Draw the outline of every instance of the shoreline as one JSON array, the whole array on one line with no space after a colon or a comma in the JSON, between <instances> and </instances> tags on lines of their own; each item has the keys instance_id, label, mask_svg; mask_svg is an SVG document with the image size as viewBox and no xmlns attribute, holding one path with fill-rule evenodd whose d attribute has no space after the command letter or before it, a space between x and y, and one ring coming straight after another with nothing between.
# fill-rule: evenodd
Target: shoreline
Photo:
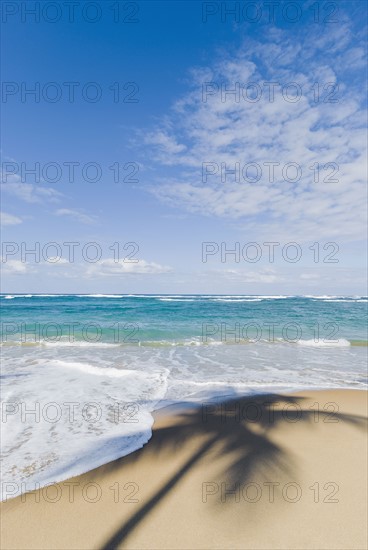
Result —
<instances>
[{"instance_id":1,"label":"shoreline","mask_svg":"<svg viewBox=\"0 0 368 550\"><path fill-rule=\"evenodd\" d=\"M71 479L85 475L109 464L122 459L142 449L151 441L156 424L158 420L167 416L174 416L186 411L201 407L203 403L197 400L195 401L184 401L173 402L168 400L166 404L153 409L150 413L152 417L151 432L150 438L141 446L131 451L127 454L106 461L72 475L61 476L50 483L33 482L32 486L28 487L14 495L11 494L4 498L1 490L0 499L0 505L9 501L36 490L41 490L51 485L63 483ZM299 395L307 394L311 392L316 393L327 391L347 391L368 392L368 388L337 387L333 388L309 386L304 386L301 389L288 387L276 388L268 386L267 389L243 394L237 394L225 393L206 397L205 403L211 403L215 405L224 401L230 401L234 399L258 399L263 396L277 393L278 395L282 396L298 394ZM14 484L24 487L23 482L14 482ZM161 402L165 403L165 399Z\"/></svg>"},{"instance_id":2,"label":"shoreline","mask_svg":"<svg viewBox=\"0 0 368 550\"><path fill-rule=\"evenodd\" d=\"M235 548L270 549L283 548L362 549L366 547L367 508L366 478L367 455L366 448L367 390L335 389L259 394L196 406L169 405L154 412L153 436L144 447L126 456L70 479L2 503L2 548L87 548L153 548L180 549Z\"/></svg>"}]
</instances>

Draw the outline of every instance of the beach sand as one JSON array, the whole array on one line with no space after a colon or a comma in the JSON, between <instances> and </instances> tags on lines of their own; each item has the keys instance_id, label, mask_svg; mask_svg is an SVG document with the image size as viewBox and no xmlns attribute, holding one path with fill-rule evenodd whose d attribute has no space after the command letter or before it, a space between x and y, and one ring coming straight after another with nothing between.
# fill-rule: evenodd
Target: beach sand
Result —
<instances>
[{"instance_id":1,"label":"beach sand","mask_svg":"<svg viewBox=\"0 0 368 550\"><path fill-rule=\"evenodd\" d=\"M68 481L1 503L1 545L2 549L91 549L118 548L141 549L355 549L367 549L367 392L351 390L302 391L294 394L250 397L215 405L205 404L195 409L174 407L156 412L153 437L143 449Z\"/></svg>"}]
</instances>

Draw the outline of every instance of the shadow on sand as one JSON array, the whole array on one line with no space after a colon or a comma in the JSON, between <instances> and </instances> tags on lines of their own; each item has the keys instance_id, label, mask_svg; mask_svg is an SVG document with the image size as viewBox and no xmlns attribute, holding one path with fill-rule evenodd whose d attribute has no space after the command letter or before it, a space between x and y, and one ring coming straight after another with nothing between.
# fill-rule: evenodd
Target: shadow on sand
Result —
<instances>
[{"instance_id":1,"label":"shadow on sand","mask_svg":"<svg viewBox=\"0 0 368 550\"><path fill-rule=\"evenodd\" d=\"M222 477L229 485L246 483L260 469L269 472L290 474L293 470L292 460L283 449L271 440L272 433L283 423L344 422L363 429L367 420L363 417L335 412L321 411L317 412L308 408L303 408L303 397L269 394L225 401L221 403L207 403L197 408L182 411L176 418L175 424L156 429L150 442L143 450L105 466L104 471L110 471L119 466L122 460L139 460L146 448L152 457L159 459L163 453L170 451L178 455L187 443L196 441L193 453L161 488L128 519L103 546L101 550L112 550L123 544L129 536L151 512L159 502L167 496L196 464L210 451L212 461L228 456L228 466Z\"/></svg>"}]
</instances>

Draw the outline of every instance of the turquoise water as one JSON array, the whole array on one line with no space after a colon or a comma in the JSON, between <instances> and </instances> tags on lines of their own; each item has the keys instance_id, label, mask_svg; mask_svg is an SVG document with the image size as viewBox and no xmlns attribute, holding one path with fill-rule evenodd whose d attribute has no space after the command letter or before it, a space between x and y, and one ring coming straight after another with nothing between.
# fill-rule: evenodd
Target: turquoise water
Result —
<instances>
[{"instance_id":1,"label":"turquoise water","mask_svg":"<svg viewBox=\"0 0 368 550\"><path fill-rule=\"evenodd\" d=\"M367 298L334 296L282 296L134 295L1 295L2 317L1 331L2 361L2 406L1 429L3 458L2 473L2 496L7 497L81 473L140 448L151 438L152 411L173 402L200 402L227 396L317 388L367 388Z\"/></svg>"},{"instance_id":2,"label":"turquoise water","mask_svg":"<svg viewBox=\"0 0 368 550\"><path fill-rule=\"evenodd\" d=\"M227 344L255 341L273 342L280 341L292 343L301 340L314 340L316 344L333 343L337 340L347 340L353 345L365 344L367 340L366 316L368 303L366 297L319 297L213 296L197 295L189 296L139 295L135 296L113 295L2 295L1 300L3 312L2 342L10 344L14 342L32 343L73 341L91 343L109 343L155 345L195 343L209 343L216 340Z\"/></svg>"}]
</instances>

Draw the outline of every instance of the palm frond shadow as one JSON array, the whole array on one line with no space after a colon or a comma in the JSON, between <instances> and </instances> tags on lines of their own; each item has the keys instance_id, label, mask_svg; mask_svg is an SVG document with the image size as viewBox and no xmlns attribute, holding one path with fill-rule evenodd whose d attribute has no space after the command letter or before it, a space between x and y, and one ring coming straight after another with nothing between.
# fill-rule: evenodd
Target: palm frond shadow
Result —
<instances>
[{"instance_id":1,"label":"palm frond shadow","mask_svg":"<svg viewBox=\"0 0 368 550\"><path fill-rule=\"evenodd\" d=\"M293 422L316 423L315 411L301 407L304 397L268 394L230 400L216 404L212 403L205 404L201 407L185 411L178 415L175 424L156 429L147 449L154 457L173 451L178 454L184 445L202 436L200 447L196 446L192 454L167 482L145 503L121 527L105 544L102 550L113 550L125 541L162 499L166 497L183 478L207 453L211 452L211 460L217 460L227 455L229 466L222 474L222 478L229 487L236 484L245 484L256 471L263 474L292 473L294 469L293 460L281 447L271 440L270 435L280 423ZM319 411L318 421L343 422L362 428L367 420L363 417L335 412ZM285 406L288 406L289 413L285 415ZM295 418L291 415L294 409ZM140 460L138 452L136 459ZM256 414L251 413L252 408Z\"/></svg>"}]
</instances>

